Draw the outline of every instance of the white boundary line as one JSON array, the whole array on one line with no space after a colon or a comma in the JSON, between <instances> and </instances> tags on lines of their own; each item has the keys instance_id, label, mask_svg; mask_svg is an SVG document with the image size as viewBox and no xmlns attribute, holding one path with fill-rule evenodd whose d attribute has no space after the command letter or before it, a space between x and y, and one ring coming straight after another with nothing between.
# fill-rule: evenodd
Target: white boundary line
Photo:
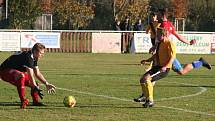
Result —
<instances>
[{"instance_id":1,"label":"white boundary line","mask_svg":"<svg viewBox=\"0 0 215 121\"><path fill-rule=\"evenodd\" d=\"M124 101L129 102L131 102L136 103L132 101L134 100L120 98L116 97L108 96L104 95L96 94L93 93L80 91L74 90L63 88L61 88L57 87L57 89L65 91L68 91L77 93L81 94L94 96L99 97L110 99ZM207 113L208 112L194 111L181 108L177 108L173 107L163 106L157 105L156 107L164 108L169 109L181 111L191 113L198 114L202 115L213 116L215 117L215 114ZM184 98L196 96L200 95L206 91L207 91L207 89L203 87L199 87L201 90L198 92L194 94L182 96L169 98L163 98L156 101L159 101L170 100ZM195 85L183 83L177 83L180 84L192 86L197 86L199 85ZM175 83L177 82L173 82L171 83Z\"/></svg>"},{"instance_id":2,"label":"white boundary line","mask_svg":"<svg viewBox=\"0 0 215 121\"><path fill-rule=\"evenodd\" d=\"M161 101L170 100L183 98L192 97L200 95L208 90L204 87L197 87L200 88L200 91L196 93L188 95L185 95L177 97L163 98L157 100L157 101ZM168 83L172 83L185 85L192 86L199 86L197 85L196 85L184 83L170 82L166 82Z\"/></svg>"}]
</instances>

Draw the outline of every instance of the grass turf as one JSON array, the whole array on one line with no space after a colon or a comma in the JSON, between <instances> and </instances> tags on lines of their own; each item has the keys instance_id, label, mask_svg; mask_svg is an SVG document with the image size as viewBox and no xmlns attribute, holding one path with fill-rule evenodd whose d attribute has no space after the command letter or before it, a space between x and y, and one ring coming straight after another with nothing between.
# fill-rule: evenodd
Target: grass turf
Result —
<instances>
[{"instance_id":1,"label":"grass turf","mask_svg":"<svg viewBox=\"0 0 215 121\"><path fill-rule=\"evenodd\" d=\"M193 71L186 75L180 76L172 71L171 72L168 77L157 82L154 89L155 107L147 109L143 108L141 104L132 102L132 99L138 96L141 91L139 84L139 78L144 72L144 66L138 65L141 59L151 56L147 54L101 54L79 53L46 53L45 57L40 60L39 63L40 69L49 82L54 84L60 88L68 89L69 90L56 89L57 93L53 95L48 95L45 91L44 85L42 87L44 90L45 96L42 102L46 103L49 106L41 107L37 107L29 106L24 110L19 109L19 98L15 87L3 81L0 81L0 120L5 121L11 120L30 121L42 120L49 121L55 120L56 121L80 120L87 121L128 121L142 120L153 121L178 121L182 120L197 121L213 121L215 118L215 97L214 93L215 89L215 71L203 68ZM203 56L210 64L215 65L215 55L176 55L182 63L189 63L197 59L201 56ZM76 107L72 108L66 108L63 104L63 98L68 95L73 95L77 101ZM0 52L0 62L3 62L11 53L7 52ZM29 87L27 88L26 95L31 100Z\"/></svg>"}]
</instances>

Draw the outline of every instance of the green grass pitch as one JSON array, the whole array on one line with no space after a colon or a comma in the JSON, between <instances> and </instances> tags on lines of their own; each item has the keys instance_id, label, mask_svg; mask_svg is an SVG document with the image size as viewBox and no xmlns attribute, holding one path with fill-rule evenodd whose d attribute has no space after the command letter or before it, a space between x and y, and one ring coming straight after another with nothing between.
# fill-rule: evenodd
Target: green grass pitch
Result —
<instances>
[{"instance_id":1,"label":"green grass pitch","mask_svg":"<svg viewBox=\"0 0 215 121\"><path fill-rule=\"evenodd\" d=\"M44 107L38 107L28 106L25 110L19 109L19 101L18 94L15 87L3 81L0 81L0 121L7 121L72 121L70 120L79 121L138 121L142 120L151 121L215 121L215 71L203 68L193 71L186 75L180 76L171 71L168 77L157 82L154 89L155 107L146 109L142 107L142 104L132 102L133 98L139 96L141 89L139 85L140 76L144 73L144 66L138 65L141 59L149 57L149 54L102 54L80 53L46 53L44 58L41 59L39 63L40 69L49 82L55 84L58 88L55 95L48 95L45 90L45 86L42 86L46 97L41 101L48 105ZM214 69L215 61L215 55L184 55L180 54L176 56L183 63L188 63L202 56L212 64ZM64 96L73 95L77 101L76 107L72 108L68 108L64 107L63 102ZM9 52L0 52L0 62L2 63L11 53ZM27 88L26 97L31 100L29 87Z\"/></svg>"}]
</instances>

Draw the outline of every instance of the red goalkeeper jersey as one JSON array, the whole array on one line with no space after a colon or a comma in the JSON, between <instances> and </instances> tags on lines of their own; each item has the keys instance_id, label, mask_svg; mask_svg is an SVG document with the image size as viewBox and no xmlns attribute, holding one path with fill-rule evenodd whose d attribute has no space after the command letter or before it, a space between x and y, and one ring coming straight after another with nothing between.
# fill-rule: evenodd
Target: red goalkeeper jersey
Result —
<instances>
[{"instance_id":1,"label":"red goalkeeper jersey","mask_svg":"<svg viewBox=\"0 0 215 121\"><path fill-rule=\"evenodd\" d=\"M170 21L165 21L161 22L161 23L160 27L165 28L166 28L169 33L169 35L173 33L174 31L175 33L175 28L174 27Z\"/></svg>"}]
</instances>

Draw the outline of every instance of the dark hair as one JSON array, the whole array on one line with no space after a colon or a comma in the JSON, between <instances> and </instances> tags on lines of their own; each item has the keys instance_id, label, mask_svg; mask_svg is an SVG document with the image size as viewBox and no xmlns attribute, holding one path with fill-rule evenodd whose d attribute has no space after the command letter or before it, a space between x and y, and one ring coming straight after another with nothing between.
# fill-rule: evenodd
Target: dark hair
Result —
<instances>
[{"instance_id":1,"label":"dark hair","mask_svg":"<svg viewBox=\"0 0 215 121\"><path fill-rule=\"evenodd\" d=\"M159 14L160 12L162 16L166 15L168 10L166 9L168 8L162 8L158 10L159 12Z\"/></svg>"},{"instance_id":2,"label":"dark hair","mask_svg":"<svg viewBox=\"0 0 215 121\"><path fill-rule=\"evenodd\" d=\"M155 16L156 15L154 11L153 13L152 11L151 16Z\"/></svg>"},{"instance_id":3,"label":"dark hair","mask_svg":"<svg viewBox=\"0 0 215 121\"><path fill-rule=\"evenodd\" d=\"M45 47L44 45L40 43L38 43L34 44L34 46L32 47L32 51L38 51L46 48Z\"/></svg>"}]
</instances>

